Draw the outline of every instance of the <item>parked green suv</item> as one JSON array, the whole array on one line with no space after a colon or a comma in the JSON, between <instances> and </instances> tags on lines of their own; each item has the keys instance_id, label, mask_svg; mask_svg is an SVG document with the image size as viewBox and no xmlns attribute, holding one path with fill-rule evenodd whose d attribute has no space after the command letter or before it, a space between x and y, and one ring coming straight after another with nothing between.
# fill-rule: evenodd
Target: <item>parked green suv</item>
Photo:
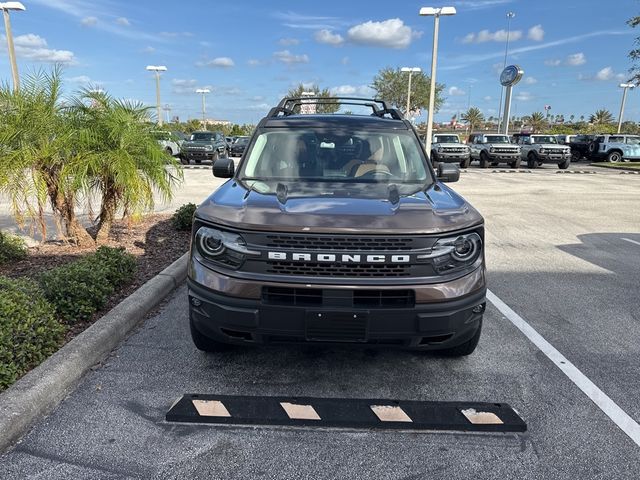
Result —
<instances>
[{"instance_id":1,"label":"parked green suv","mask_svg":"<svg viewBox=\"0 0 640 480\"><path fill-rule=\"evenodd\" d=\"M192 162L199 164L205 160L215 162L218 158L227 156L227 146L223 132L197 131L192 133L189 139L183 143L181 150L181 160L183 164L188 164Z\"/></svg>"}]
</instances>

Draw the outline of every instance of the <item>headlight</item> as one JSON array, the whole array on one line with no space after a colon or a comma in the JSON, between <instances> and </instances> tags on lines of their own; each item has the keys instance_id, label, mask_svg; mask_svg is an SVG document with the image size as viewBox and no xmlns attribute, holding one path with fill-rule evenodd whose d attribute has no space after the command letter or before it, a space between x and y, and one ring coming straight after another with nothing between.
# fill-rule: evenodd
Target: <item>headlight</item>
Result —
<instances>
[{"instance_id":1,"label":"headlight","mask_svg":"<svg viewBox=\"0 0 640 480\"><path fill-rule=\"evenodd\" d=\"M259 252L253 251L248 249L244 240L240 235L211 228L202 226L196 231L194 242L198 252L204 259L230 268L236 269L241 266L247 256L260 256Z\"/></svg>"},{"instance_id":2,"label":"headlight","mask_svg":"<svg viewBox=\"0 0 640 480\"><path fill-rule=\"evenodd\" d=\"M444 150L443 149L442 147L438 147L437 152L440 153Z\"/></svg>"},{"instance_id":3,"label":"headlight","mask_svg":"<svg viewBox=\"0 0 640 480\"><path fill-rule=\"evenodd\" d=\"M466 269L474 265L475 263L482 254L482 239L476 232L440 239L433 246L430 253L418 255L418 260L431 261L436 272L440 274L444 274Z\"/></svg>"},{"instance_id":4,"label":"headlight","mask_svg":"<svg viewBox=\"0 0 640 480\"><path fill-rule=\"evenodd\" d=\"M539 153L544 153L545 151L545 149L541 147L539 150Z\"/></svg>"},{"instance_id":5,"label":"headlight","mask_svg":"<svg viewBox=\"0 0 640 480\"><path fill-rule=\"evenodd\" d=\"M490 147L489 150L492 154L494 151L494 147Z\"/></svg>"},{"instance_id":6,"label":"headlight","mask_svg":"<svg viewBox=\"0 0 640 480\"><path fill-rule=\"evenodd\" d=\"M206 151L210 151L213 150L213 146L209 145L205 145L204 148Z\"/></svg>"}]
</instances>

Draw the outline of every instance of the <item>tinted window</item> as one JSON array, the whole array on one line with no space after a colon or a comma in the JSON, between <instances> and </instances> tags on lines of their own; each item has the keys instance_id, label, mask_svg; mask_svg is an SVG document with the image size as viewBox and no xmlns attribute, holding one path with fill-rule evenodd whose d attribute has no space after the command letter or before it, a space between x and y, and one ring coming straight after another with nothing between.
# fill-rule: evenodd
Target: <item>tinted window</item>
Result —
<instances>
[{"instance_id":1,"label":"tinted window","mask_svg":"<svg viewBox=\"0 0 640 480\"><path fill-rule=\"evenodd\" d=\"M434 139L436 143L459 143L459 138L455 135L436 135Z\"/></svg>"},{"instance_id":2,"label":"tinted window","mask_svg":"<svg viewBox=\"0 0 640 480\"><path fill-rule=\"evenodd\" d=\"M556 144L557 140L555 136L549 135L539 135L541 136L536 135L531 137L533 142L533 143L542 144Z\"/></svg>"},{"instance_id":3,"label":"tinted window","mask_svg":"<svg viewBox=\"0 0 640 480\"><path fill-rule=\"evenodd\" d=\"M487 135L486 134L485 139L487 143L510 143L509 140L508 136L504 135Z\"/></svg>"},{"instance_id":4,"label":"tinted window","mask_svg":"<svg viewBox=\"0 0 640 480\"><path fill-rule=\"evenodd\" d=\"M241 169L240 178L245 179L293 181L367 182L386 183L423 183L431 181L431 176L426 164L426 159L413 132L407 131L342 131L338 133L333 130L311 129L303 131L283 129L271 130L265 129L258 136L254 142L248 157Z\"/></svg>"},{"instance_id":5,"label":"tinted window","mask_svg":"<svg viewBox=\"0 0 640 480\"><path fill-rule=\"evenodd\" d=\"M213 133L207 132L194 132L191 136L190 140L195 141L209 141L214 139L215 138Z\"/></svg>"}]
</instances>

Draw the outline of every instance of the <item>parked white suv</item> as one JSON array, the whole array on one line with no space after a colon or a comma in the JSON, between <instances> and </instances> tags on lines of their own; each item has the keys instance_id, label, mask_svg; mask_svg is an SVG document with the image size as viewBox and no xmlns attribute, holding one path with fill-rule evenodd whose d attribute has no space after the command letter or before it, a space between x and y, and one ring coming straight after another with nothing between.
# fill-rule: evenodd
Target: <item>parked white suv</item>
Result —
<instances>
[{"instance_id":1,"label":"parked white suv","mask_svg":"<svg viewBox=\"0 0 640 480\"><path fill-rule=\"evenodd\" d=\"M527 162L527 167L531 169L536 168L544 163L556 163L559 169L567 169L571 161L571 150L569 146L559 144L555 135L541 135L533 134L531 135L523 135L518 137L518 143L521 147L521 158Z\"/></svg>"},{"instance_id":2,"label":"parked white suv","mask_svg":"<svg viewBox=\"0 0 640 480\"><path fill-rule=\"evenodd\" d=\"M166 131L155 131L151 133L156 139L158 143L165 151L169 155L176 157L180 155L180 147L178 143L178 139L174 137L173 133Z\"/></svg>"},{"instance_id":3,"label":"parked white suv","mask_svg":"<svg viewBox=\"0 0 640 480\"><path fill-rule=\"evenodd\" d=\"M438 163L459 163L460 167L467 168L470 163L470 149L467 145L463 144L457 134L434 134L432 138L432 145L430 158L435 169Z\"/></svg>"},{"instance_id":4,"label":"parked white suv","mask_svg":"<svg viewBox=\"0 0 640 480\"><path fill-rule=\"evenodd\" d=\"M640 161L640 136L636 135L626 135L617 134L613 135L598 135L589 146L590 157L597 160L605 160L609 162L634 161Z\"/></svg>"},{"instance_id":5,"label":"parked white suv","mask_svg":"<svg viewBox=\"0 0 640 480\"><path fill-rule=\"evenodd\" d=\"M506 163L512 168L519 168L521 160L520 147L511 143L508 135L498 134L472 133L467 143L470 147L471 161L475 160L479 160L481 168L487 168L491 165L497 165L500 163Z\"/></svg>"}]
</instances>

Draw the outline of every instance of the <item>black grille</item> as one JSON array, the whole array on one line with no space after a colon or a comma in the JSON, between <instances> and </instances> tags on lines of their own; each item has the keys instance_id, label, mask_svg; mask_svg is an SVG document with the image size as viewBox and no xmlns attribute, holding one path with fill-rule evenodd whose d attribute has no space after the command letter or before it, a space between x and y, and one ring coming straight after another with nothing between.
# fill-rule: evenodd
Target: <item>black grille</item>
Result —
<instances>
[{"instance_id":1,"label":"black grille","mask_svg":"<svg viewBox=\"0 0 640 480\"><path fill-rule=\"evenodd\" d=\"M415 304L415 294L413 290L355 290L353 293L353 304L355 307L370 308L376 307L389 308L394 308L413 307Z\"/></svg>"},{"instance_id":2,"label":"black grille","mask_svg":"<svg viewBox=\"0 0 640 480\"><path fill-rule=\"evenodd\" d=\"M451 148L443 147L443 152L448 153L462 153L466 150L465 149L461 147L459 148Z\"/></svg>"},{"instance_id":3,"label":"black grille","mask_svg":"<svg viewBox=\"0 0 640 480\"><path fill-rule=\"evenodd\" d=\"M344 236L335 237L331 236L325 236L267 235L267 246L273 248L283 248L330 251L334 250L351 251L406 251L413 249L413 238L407 238L354 237Z\"/></svg>"},{"instance_id":4,"label":"black grille","mask_svg":"<svg viewBox=\"0 0 640 480\"><path fill-rule=\"evenodd\" d=\"M341 277L365 277L369 278L392 277L405 277L411 275L410 266L405 264L339 264L304 262L296 262L276 261L268 264L267 269L268 273L298 276Z\"/></svg>"},{"instance_id":5,"label":"black grille","mask_svg":"<svg viewBox=\"0 0 640 480\"><path fill-rule=\"evenodd\" d=\"M262 293L262 300L264 304L298 306L316 306L322 304L322 289L297 288L275 287L264 287Z\"/></svg>"},{"instance_id":6,"label":"black grille","mask_svg":"<svg viewBox=\"0 0 640 480\"><path fill-rule=\"evenodd\" d=\"M495 148L494 151L496 153L508 153L513 154L518 153L517 150L518 149L504 148Z\"/></svg>"}]
</instances>

